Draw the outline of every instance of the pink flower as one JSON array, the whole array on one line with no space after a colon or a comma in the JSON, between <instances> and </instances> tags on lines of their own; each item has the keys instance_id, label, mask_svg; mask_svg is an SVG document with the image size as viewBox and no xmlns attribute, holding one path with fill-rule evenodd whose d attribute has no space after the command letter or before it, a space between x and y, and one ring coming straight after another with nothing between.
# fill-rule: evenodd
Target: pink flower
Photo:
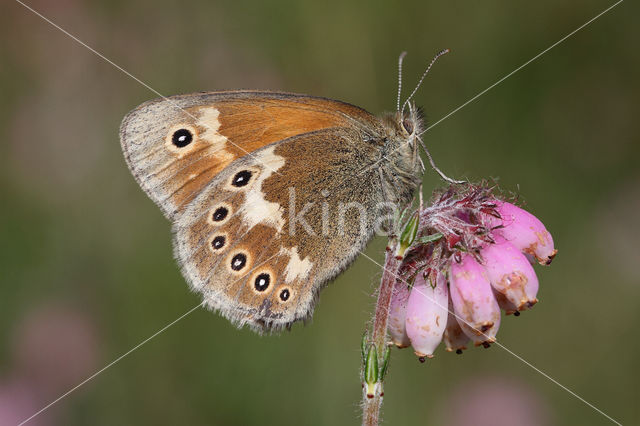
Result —
<instances>
[{"instance_id":1,"label":"pink flower","mask_svg":"<svg viewBox=\"0 0 640 426\"><path fill-rule=\"evenodd\" d=\"M456 318L451 300L449 298L447 323L444 335L445 348L449 352L455 351L457 354L461 354L463 350L467 349L466 346L470 339L464 332L460 326Z\"/></svg>"},{"instance_id":2,"label":"pink flower","mask_svg":"<svg viewBox=\"0 0 640 426\"><path fill-rule=\"evenodd\" d=\"M484 261L483 265L493 288L507 299L517 311L525 310L532 307L537 302L538 280L532 266L523 253L512 244L501 237L495 236L496 243L487 245L480 252Z\"/></svg>"},{"instance_id":3,"label":"pink flower","mask_svg":"<svg viewBox=\"0 0 640 426\"><path fill-rule=\"evenodd\" d=\"M446 277L441 273L431 282L424 279L423 275L419 274L416 278L408 300L406 315L406 332L417 356L424 360L425 356L432 359L434 350L441 343L446 326L448 314L448 293Z\"/></svg>"},{"instance_id":4,"label":"pink flower","mask_svg":"<svg viewBox=\"0 0 640 426\"><path fill-rule=\"evenodd\" d=\"M450 269L450 275L451 297L456 317L463 331L478 345L484 343L493 343L500 324L500 309L492 291L487 272L470 254L463 254L460 262L452 261Z\"/></svg>"},{"instance_id":5,"label":"pink flower","mask_svg":"<svg viewBox=\"0 0 640 426\"><path fill-rule=\"evenodd\" d=\"M488 187L470 186L465 188L453 187L435 199L430 206L418 212L420 220L417 236L406 251L399 271L400 277L391 306L389 330L392 342L401 347L412 346L419 359L430 358L443 339L447 351L461 353L470 340L486 347L495 342L501 319L501 308L505 313L518 315L538 302L537 295L539 284L534 269L526 256L534 256L542 265L548 265L557 253L551 236L542 223L530 213L514 205L496 198ZM407 291L407 285L413 278L411 288Z\"/></svg>"},{"instance_id":6,"label":"pink flower","mask_svg":"<svg viewBox=\"0 0 640 426\"><path fill-rule=\"evenodd\" d=\"M394 289L394 293L392 299L390 309L388 329L391 338L391 342L399 348L404 348L410 346L411 343L406 332L405 321L407 309L407 303L409 296L409 290L406 284L398 282Z\"/></svg>"},{"instance_id":7,"label":"pink flower","mask_svg":"<svg viewBox=\"0 0 640 426\"><path fill-rule=\"evenodd\" d=\"M520 250L535 257L540 264L546 265L550 264L557 252L554 248L554 244L553 239L540 220L528 212L514 205L507 202L497 202L496 210L502 218L496 221L503 227L493 231L495 235L502 236Z\"/></svg>"}]
</instances>

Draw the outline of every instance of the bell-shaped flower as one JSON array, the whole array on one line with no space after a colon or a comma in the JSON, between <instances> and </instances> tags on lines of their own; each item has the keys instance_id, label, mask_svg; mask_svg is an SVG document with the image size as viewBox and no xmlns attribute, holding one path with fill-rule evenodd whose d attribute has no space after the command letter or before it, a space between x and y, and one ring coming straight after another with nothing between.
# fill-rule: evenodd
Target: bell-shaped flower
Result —
<instances>
[{"instance_id":1,"label":"bell-shaped flower","mask_svg":"<svg viewBox=\"0 0 640 426\"><path fill-rule=\"evenodd\" d=\"M457 354L461 354L463 350L467 349L467 345L470 339L462 329L459 324L454 314L453 315L454 310L451 300L449 298L447 323L443 338L447 352L456 352Z\"/></svg>"},{"instance_id":2,"label":"bell-shaped flower","mask_svg":"<svg viewBox=\"0 0 640 426\"><path fill-rule=\"evenodd\" d=\"M404 348L410 346L411 343L407 335L405 325L405 321L407 309L407 303L409 296L409 290L406 284L398 280L394 288L390 308L388 324L388 329L391 341L395 345L400 348Z\"/></svg>"},{"instance_id":3,"label":"bell-shaped flower","mask_svg":"<svg viewBox=\"0 0 640 426\"><path fill-rule=\"evenodd\" d=\"M538 280L531 264L522 252L511 243L499 236L495 236L496 244L489 244L480 251L483 261L483 265L486 270L490 283L496 291L504 295L506 299L514 305L517 311L525 310L537 303L536 295L538 290Z\"/></svg>"},{"instance_id":4,"label":"bell-shaped flower","mask_svg":"<svg viewBox=\"0 0 640 426\"><path fill-rule=\"evenodd\" d=\"M486 270L468 253L462 253L460 263L452 259L450 271L450 292L456 318L462 329L476 344L489 343L494 342L500 323L500 309L492 291L491 286Z\"/></svg>"},{"instance_id":5,"label":"bell-shaped flower","mask_svg":"<svg viewBox=\"0 0 640 426\"><path fill-rule=\"evenodd\" d=\"M502 236L520 250L535 257L540 264L546 265L550 264L557 252L552 237L540 220L530 213L508 202L497 201L496 211L501 215L501 219L492 218L491 223L498 223L501 227L493 231L494 235Z\"/></svg>"},{"instance_id":6,"label":"bell-shaped flower","mask_svg":"<svg viewBox=\"0 0 640 426\"><path fill-rule=\"evenodd\" d=\"M438 273L436 278L425 279L421 273L416 277L407 303L406 324L406 331L416 355L421 358L433 358L433 353L442 340L447 323L448 311L448 292L445 274Z\"/></svg>"},{"instance_id":7,"label":"bell-shaped flower","mask_svg":"<svg viewBox=\"0 0 640 426\"><path fill-rule=\"evenodd\" d=\"M447 351L459 353L466 349L470 340L476 345L488 346L495 341L501 319L501 311L516 316L536 303L539 284L532 265L535 257L541 264L549 264L556 254L552 237L539 220L528 212L493 195L493 188L472 184L465 186L451 186L445 191L436 191L430 205L420 209L413 217L418 218L405 227L400 239L403 257L399 270L399 278L390 306L389 331L391 342L400 347L412 346L421 361L432 356L439 343L443 340ZM410 292L406 287L416 277Z\"/></svg>"}]
</instances>

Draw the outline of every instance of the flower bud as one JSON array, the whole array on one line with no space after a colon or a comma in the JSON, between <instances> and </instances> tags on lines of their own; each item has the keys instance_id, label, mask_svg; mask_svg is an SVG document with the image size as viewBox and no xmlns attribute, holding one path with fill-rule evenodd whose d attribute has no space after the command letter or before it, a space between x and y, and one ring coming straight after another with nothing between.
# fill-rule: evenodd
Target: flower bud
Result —
<instances>
[{"instance_id":1,"label":"flower bud","mask_svg":"<svg viewBox=\"0 0 640 426\"><path fill-rule=\"evenodd\" d=\"M492 343L498 330L500 322L500 309L492 291L486 270L470 254L464 253L461 257L461 262L451 261L450 287L451 299L458 322L463 330L477 345L483 343Z\"/></svg>"},{"instance_id":2,"label":"flower bud","mask_svg":"<svg viewBox=\"0 0 640 426\"><path fill-rule=\"evenodd\" d=\"M496 243L485 246L481 251L481 255L484 261L484 266L491 284L494 289L504 295L506 299L514 305L517 311L525 310L537 303L536 295L538 290L538 280L532 267L525 255L512 244L501 237L496 236Z\"/></svg>"},{"instance_id":3,"label":"flower bud","mask_svg":"<svg viewBox=\"0 0 640 426\"><path fill-rule=\"evenodd\" d=\"M491 222L501 224L502 228L494 230L494 235L498 235L503 237L514 245L518 249L534 256L540 264L546 265L550 264L557 252L554 248L553 239L540 220L528 212L512 204L505 202L498 202L496 208L502 219L492 219Z\"/></svg>"},{"instance_id":4,"label":"flower bud","mask_svg":"<svg viewBox=\"0 0 640 426\"><path fill-rule=\"evenodd\" d=\"M388 329L392 343L400 348L404 348L410 346L410 340L406 333L405 322L407 307L407 303L409 296L409 291L406 284L403 282L398 281L393 291L394 291L391 302L388 326Z\"/></svg>"},{"instance_id":5,"label":"flower bud","mask_svg":"<svg viewBox=\"0 0 640 426\"><path fill-rule=\"evenodd\" d=\"M457 320L453 314L454 310L451 299L449 299L447 323L443 338L445 344L446 350L450 352L454 351L459 354L464 350L468 348L466 346L470 339L462 330Z\"/></svg>"},{"instance_id":6,"label":"flower bud","mask_svg":"<svg viewBox=\"0 0 640 426\"><path fill-rule=\"evenodd\" d=\"M408 299L406 317L406 332L417 356L432 358L435 350L442 340L443 334L447 323L448 291L444 274L439 273L432 283L425 280L422 274L418 274Z\"/></svg>"}]
</instances>

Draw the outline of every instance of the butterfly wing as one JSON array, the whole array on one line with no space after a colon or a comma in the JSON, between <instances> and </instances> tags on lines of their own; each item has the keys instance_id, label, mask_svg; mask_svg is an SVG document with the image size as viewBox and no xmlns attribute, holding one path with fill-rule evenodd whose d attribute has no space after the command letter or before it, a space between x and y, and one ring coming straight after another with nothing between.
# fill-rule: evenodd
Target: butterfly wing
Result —
<instances>
[{"instance_id":1,"label":"butterfly wing","mask_svg":"<svg viewBox=\"0 0 640 426\"><path fill-rule=\"evenodd\" d=\"M311 315L319 290L352 262L369 240L373 232L372 215L383 198L381 182L374 169L358 174L363 164L374 162L380 156L376 146L362 141L362 132L352 128L332 128L295 136L262 148L233 162L211 181L187 207L174 226L174 241L175 253L193 289L202 293L208 305L239 325L248 325L255 330L278 329Z\"/></svg>"},{"instance_id":2,"label":"butterfly wing","mask_svg":"<svg viewBox=\"0 0 640 426\"><path fill-rule=\"evenodd\" d=\"M207 92L162 98L146 102L129 113L123 120L120 131L121 142L126 161L138 183L169 219L173 219L218 174L233 161L271 143L296 135L326 128L346 126L368 126L376 123L375 118L365 111L352 105L329 99L275 92L241 91Z\"/></svg>"},{"instance_id":3,"label":"butterfly wing","mask_svg":"<svg viewBox=\"0 0 640 426\"><path fill-rule=\"evenodd\" d=\"M378 169L363 167L380 159L379 145L371 141L371 136L382 133L378 119L358 107L328 99L281 93L237 91L185 95L151 101L141 105L126 116L121 127L121 142L128 165L139 184L173 222L175 254L191 287L202 294L207 304L237 324L247 324L256 330L277 329L310 316L319 290L350 263L370 238L373 228L363 213L370 215L382 195Z\"/></svg>"}]
</instances>

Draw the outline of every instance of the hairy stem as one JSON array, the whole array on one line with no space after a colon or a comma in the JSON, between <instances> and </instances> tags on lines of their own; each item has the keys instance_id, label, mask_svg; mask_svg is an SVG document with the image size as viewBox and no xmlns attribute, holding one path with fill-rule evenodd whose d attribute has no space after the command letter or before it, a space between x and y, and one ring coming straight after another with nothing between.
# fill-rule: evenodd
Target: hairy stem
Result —
<instances>
[{"instance_id":1,"label":"hairy stem","mask_svg":"<svg viewBox=\"0 0 640 426\"><path fill-rule=\"evenodd\" d=\"M385 353L387 346L387 331L390 307L395 283L397 279L397 272L400 261L396 256L396 242L390 241L386 253L385 261L373 322L373 332L368 341L369 346L373 345L376 349L378 359L377 361L379 366L385 365ZM370 426L377 426L379 422L380 410L384 393L382 385L384 377L380 377L379 382L374 388L373 395L365 386L363 394L363 425Z\"/></svg>"},{"instance_id":2,"label":"hairy stem","mask_svg":"<svg viewBox=\"0 0 640 426\"><path fill-rule=\"evenodd\" d=\"M379 422L379 418L380 410L382 403L382 396L376 395L373 399L364 398L363 405L363 426L378 426Z\"/></svg>"},{"instance_id":3,"label":"hairy stem","mask_svg":"<svg viewBox=\"0 0 640 426\"><path fill-rule=\"evenodd\" d=\"M397 280L397 271L400 261L395 254L395 245L387 249L384 267L376 307L374 319L374 326L372 340L382 355L382 349L387 345L387 330L389 315L389 311L395 283Z\"/></svg>"}]
</instances>

